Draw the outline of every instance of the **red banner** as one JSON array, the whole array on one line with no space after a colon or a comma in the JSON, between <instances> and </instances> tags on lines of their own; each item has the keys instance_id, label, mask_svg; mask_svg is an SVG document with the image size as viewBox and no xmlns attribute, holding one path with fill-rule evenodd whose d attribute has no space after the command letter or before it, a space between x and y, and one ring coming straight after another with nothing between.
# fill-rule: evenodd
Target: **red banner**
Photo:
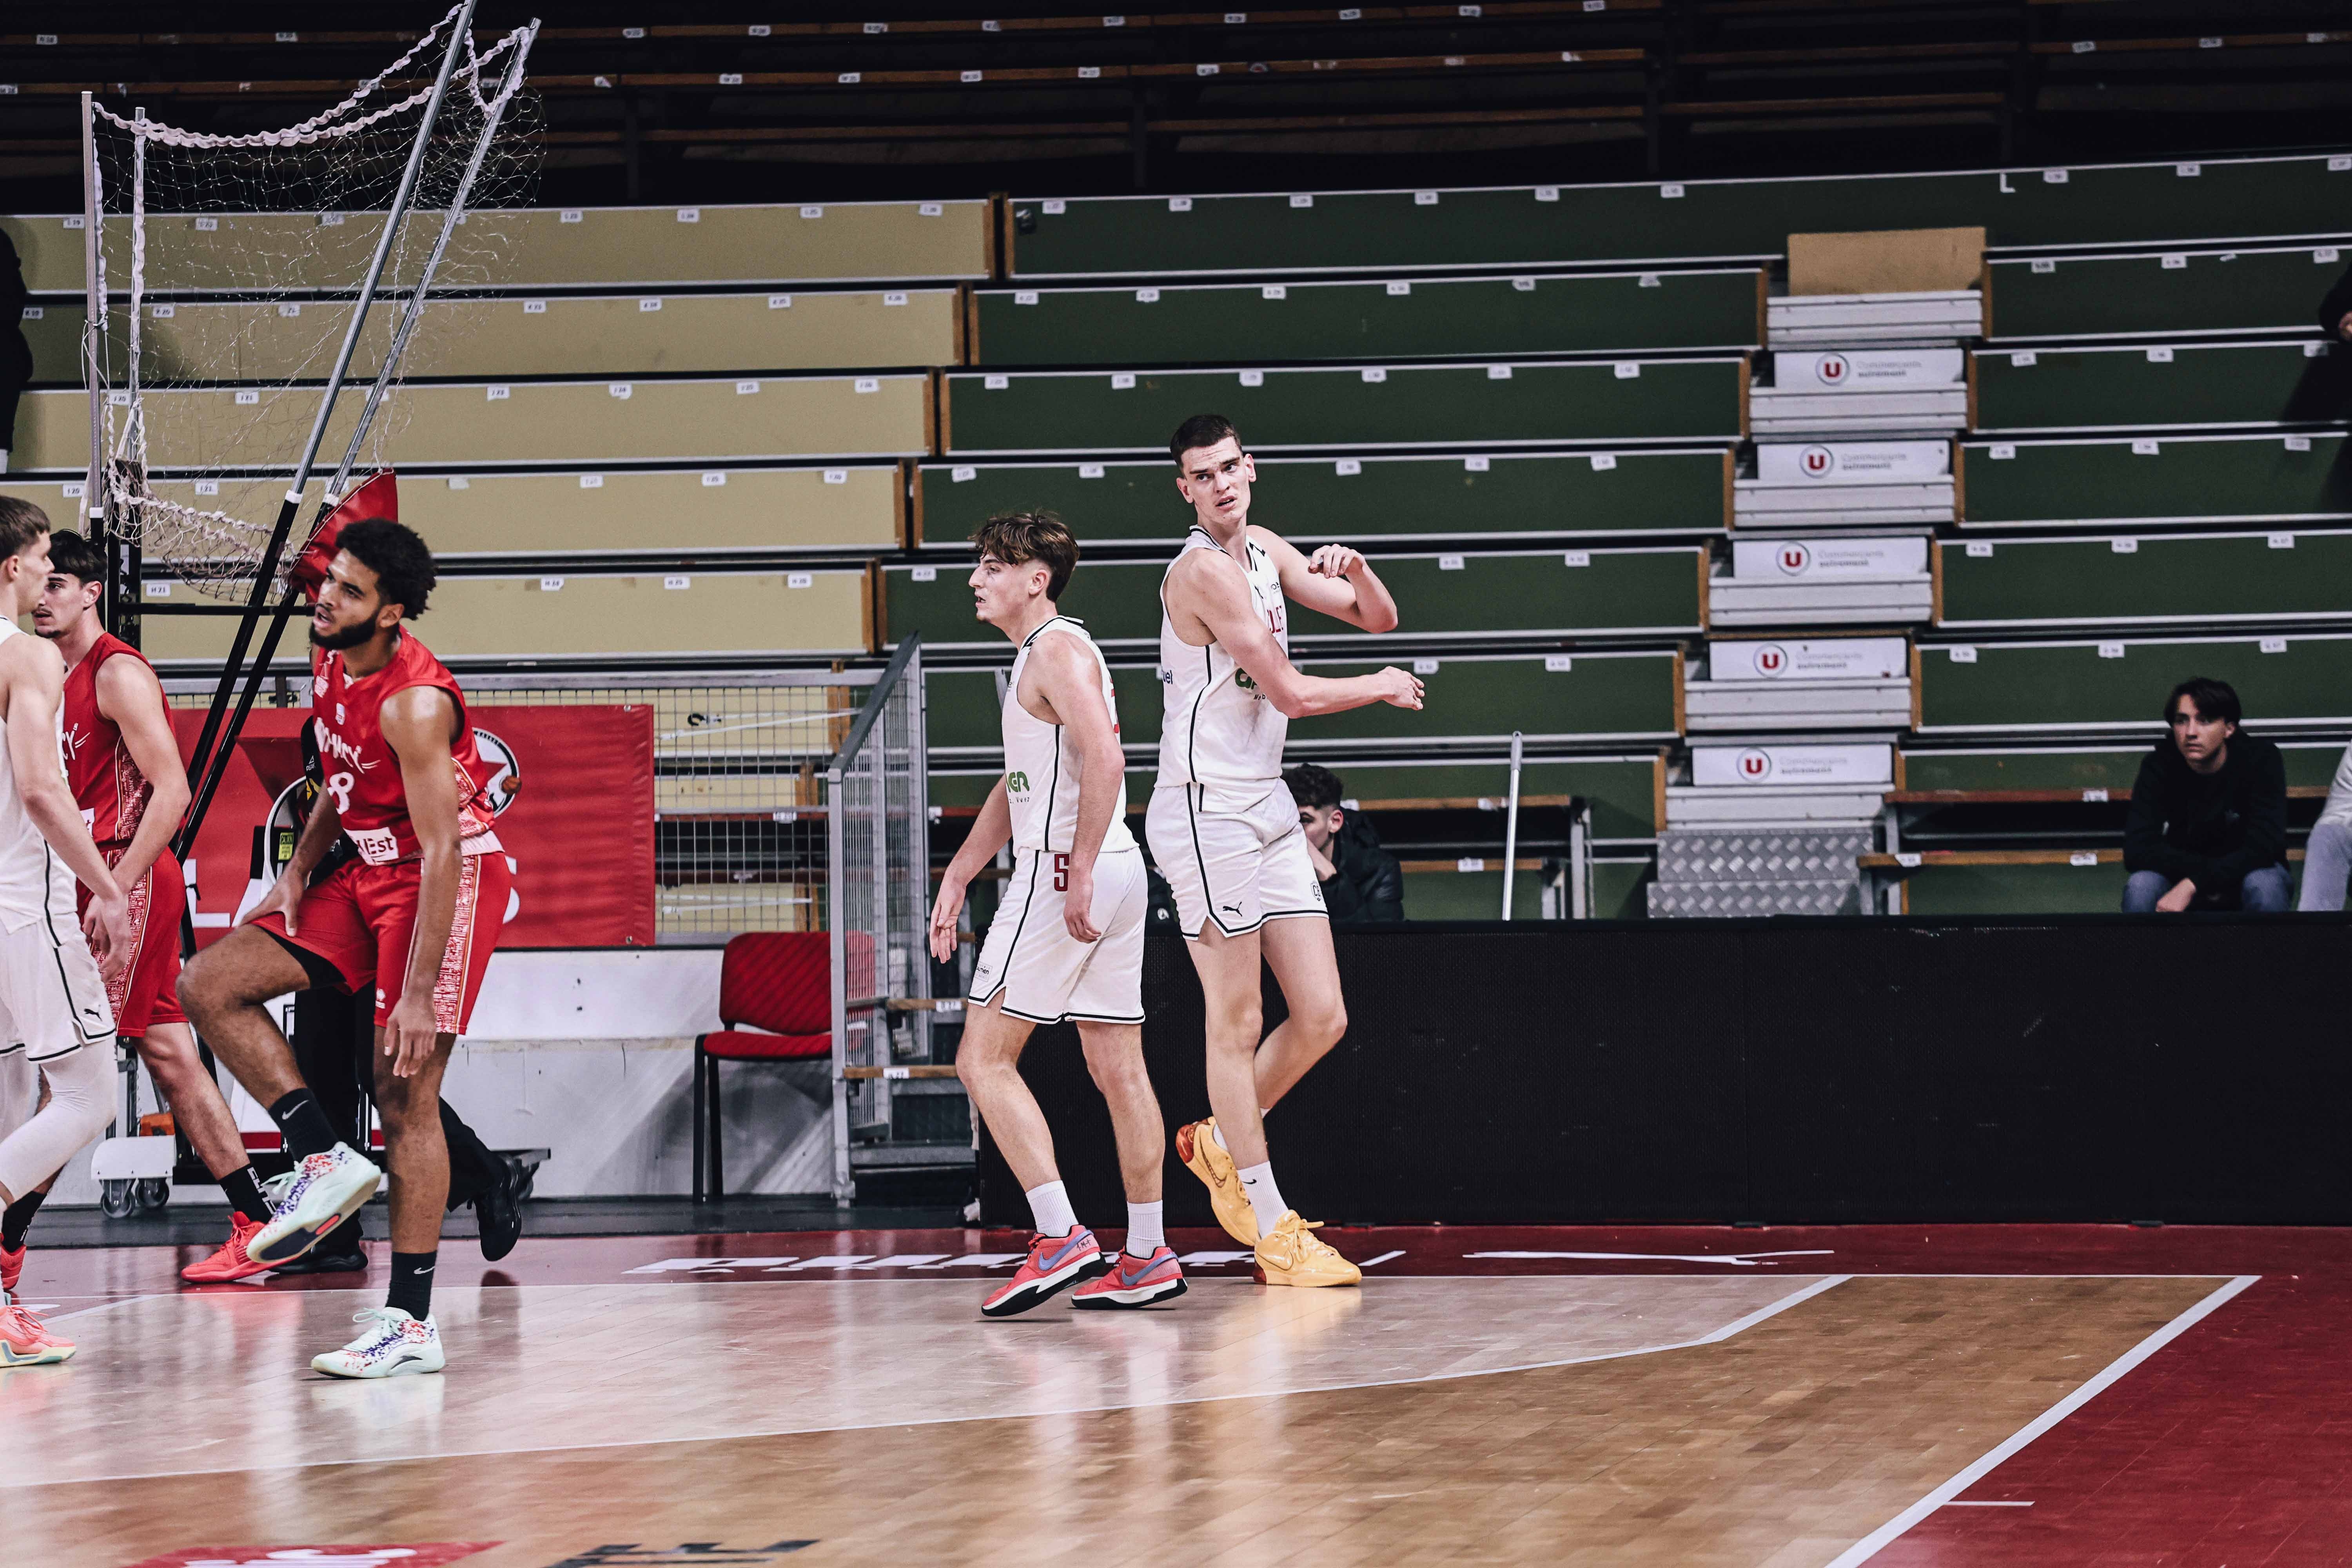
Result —
<instances>
[{"instance_id":1,"label":"red banner","mask_svg":"<svg viewBox=\"0 0 2352 1568\"><path fill-rule=\"evenodd\" d=\"M500 947L651 946L656 926L653 708L647 704L598 706L471 706L467 710L486 761L496 769L491 785L499 837L516 866L516 904ZM228 928L256 872L268 863L268 845L255 838L281 794L300 776L300 729L310 716L304 709L256 709L250 716L194 848L197 942L205 944ZM191 752L205 717L200 710L175 710L173 717L184 756Z\"/></svg>"}]
</instances>

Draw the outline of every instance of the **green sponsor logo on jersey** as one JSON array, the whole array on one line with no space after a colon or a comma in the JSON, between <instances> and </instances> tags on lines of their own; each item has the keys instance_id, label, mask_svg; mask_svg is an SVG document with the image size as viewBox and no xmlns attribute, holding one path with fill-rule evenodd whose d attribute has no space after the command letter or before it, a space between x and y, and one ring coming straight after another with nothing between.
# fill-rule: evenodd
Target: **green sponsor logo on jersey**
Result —
<instances>
[{"instance_id":1,"label":"green sponsor logo on jersey","mask_svg":"<svg viewBox=\"0 0 2352 1568\"><path fill-rule=\"evenodd\" d=\"M1234 682L1238 689L1255 693L1258 690L1257 684L1245 671L1236 670Z\"/></svg>"},{"instance_id":2,"label":"green sponsor logo on jersey","mask_svg":"<svg viewBox=\"0 0 2352 1568\"><path fill-rule=\"evenodd\" d=\"M1024 771L1013 771L1006 775L1006 786L1009 794L1025 794L1030 790L1030 784Z\"/></svg>"}]
</instances>

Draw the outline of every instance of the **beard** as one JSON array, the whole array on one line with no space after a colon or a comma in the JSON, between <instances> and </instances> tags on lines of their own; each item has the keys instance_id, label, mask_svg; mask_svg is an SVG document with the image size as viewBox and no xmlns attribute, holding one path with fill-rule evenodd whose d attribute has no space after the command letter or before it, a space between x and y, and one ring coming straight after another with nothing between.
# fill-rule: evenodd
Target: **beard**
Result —
<instances>
[{"instance_id":1,"label":"beard","mask_svg":"<svg viewBox=\"0 0 2352 1568\"><path fill-rule=\"evenodd\" d=\"M66 627L53 621L44 622L37 618L33 624L33 629L36 635L48 640L57 640L66 635Z\"/></svg>"},{"instance_id":2,"label":"beard","mask_svg":"<svg viewBox=\"0 0 2352 1568\"><path fill-rule=\"evenodd\" d=\"M362 621L323 634L319 631L314 623L310 631L310 640L314 647L326 651L346 650L371 640L376 633L376 626L371 621Z\"/></svg>"}]
</instances>

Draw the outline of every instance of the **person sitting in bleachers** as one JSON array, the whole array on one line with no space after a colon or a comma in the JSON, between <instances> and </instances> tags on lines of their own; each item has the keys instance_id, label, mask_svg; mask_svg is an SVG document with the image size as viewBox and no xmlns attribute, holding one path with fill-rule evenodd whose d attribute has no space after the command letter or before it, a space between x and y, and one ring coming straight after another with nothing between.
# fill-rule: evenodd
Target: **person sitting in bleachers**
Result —
<instances>
[{"instance_id":1,"label":"person sitting in bleachers","mask_svg":"<svg viewBox=\"0 0 2352 1568\"><path fill-rule=\"evenodd\" d=\"M1336 923L1402 921L1402 874L1398 860L1381 848L1367 817L1342 808L1342 786L1334 773L1314 763L1300 763L1286 770L1282 775L1297 806L1299 819L1330 921Z\"/></svg>"},{"instance_id":2,"label":"person sitting in bleachers","mask_svg":"<svg viewBox=\"0 0 2352 1568\"><path fill-rule=\"evenodd\" d=\"M2352 746L2347 746L2334 777L2323 810L2311 833L2308 842L2298 909L2304 911L2335 911L2343 910L2347 896L2347 874L2352 874Z\"/></svg>"},{"instance_id":3,"label":"person sitting in bleachers","mask_svg":"<svg viewBox=\"0 0 2352 1568\"><path fill-rule=\"evenodd\" d=\"M2142 762L2129 803L2125 829L2125 863L2129 873L2122 905L2126 913L2243 909L2259 913L2288 910L2284 764L2275 744L2241 731L2242 709L2235 690L2223 681L2195 676L2174 688L2164 708L2169 732Z\"/></svg>"}]
</instances>

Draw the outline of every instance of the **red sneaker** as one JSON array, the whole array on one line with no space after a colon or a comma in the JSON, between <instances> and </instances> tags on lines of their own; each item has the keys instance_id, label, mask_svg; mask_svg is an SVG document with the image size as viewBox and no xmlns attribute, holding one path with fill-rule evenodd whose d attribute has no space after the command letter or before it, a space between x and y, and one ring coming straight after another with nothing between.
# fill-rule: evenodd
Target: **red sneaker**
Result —
<instances>
[{"instance_id":1,"label":"red sneaker","mask_svg":"<svg viewBox=\"0 0 2352 1568\"><path fill-rule=\"evenodd\" d=\"M58 1363L67 1361L75 1353L75 1345L46 1329L33 1314L7 1298L0 1297L0 1368Z\"/></svg>"},{"instance_id":2,"label":"red sneaker","mask_svg":"<svg viewBox=\"0 0 2352 1568\"><path fill-rule=\"evenodd\" d=\"M10 1251L0 1246L0 1292L14 1292L23 1271L29 1243Z\"/></svg>"},{"instance_id":3,"label":"red sneaker","mask_svg":"<svg viewBox=\"0 0 2352 1568\"><path fill-rule=\"evenodd\" d=\"M1092 1277L1107 1267L1095 1237L1087 1228L1079 1226L1064 1237L1035 1236L1025 1259L1011 1280L989 1296L981 1309L985 1317L1005 1317L1026 1311L1074 1284Z\"/></svg>"},{"instance_id":4,"label":"red sneaker","mask_svg":"<svg viewBox=\"0 0 2352 1568\"><path fill-rule=\"evenodd\" d=\"M1150 1258L1138 1259L1121 1249L1109 1270L1082 1285L1073 1296L1072 1306L1082 1310L1139 1308L1183 1294L1188 1289L1178 1258L1169 1247L1161 1246Z\"/></svg>"},{"instance_id":5,"label":"red sneaker","mask_svg":"<svg viewBox=\"0 0 2352 1568\"><path fill-rule=\"evenodd\" d=\"M242 1279L268 1271L272 1265L253 1260L247 1250L251 1238L262 1228L261 1223L250 1220L239 1211L231 1210L232 1235L210 1258L182 1268L182 1279L194 1283L225 1282Z\"/></svg>"}]
</instances>

